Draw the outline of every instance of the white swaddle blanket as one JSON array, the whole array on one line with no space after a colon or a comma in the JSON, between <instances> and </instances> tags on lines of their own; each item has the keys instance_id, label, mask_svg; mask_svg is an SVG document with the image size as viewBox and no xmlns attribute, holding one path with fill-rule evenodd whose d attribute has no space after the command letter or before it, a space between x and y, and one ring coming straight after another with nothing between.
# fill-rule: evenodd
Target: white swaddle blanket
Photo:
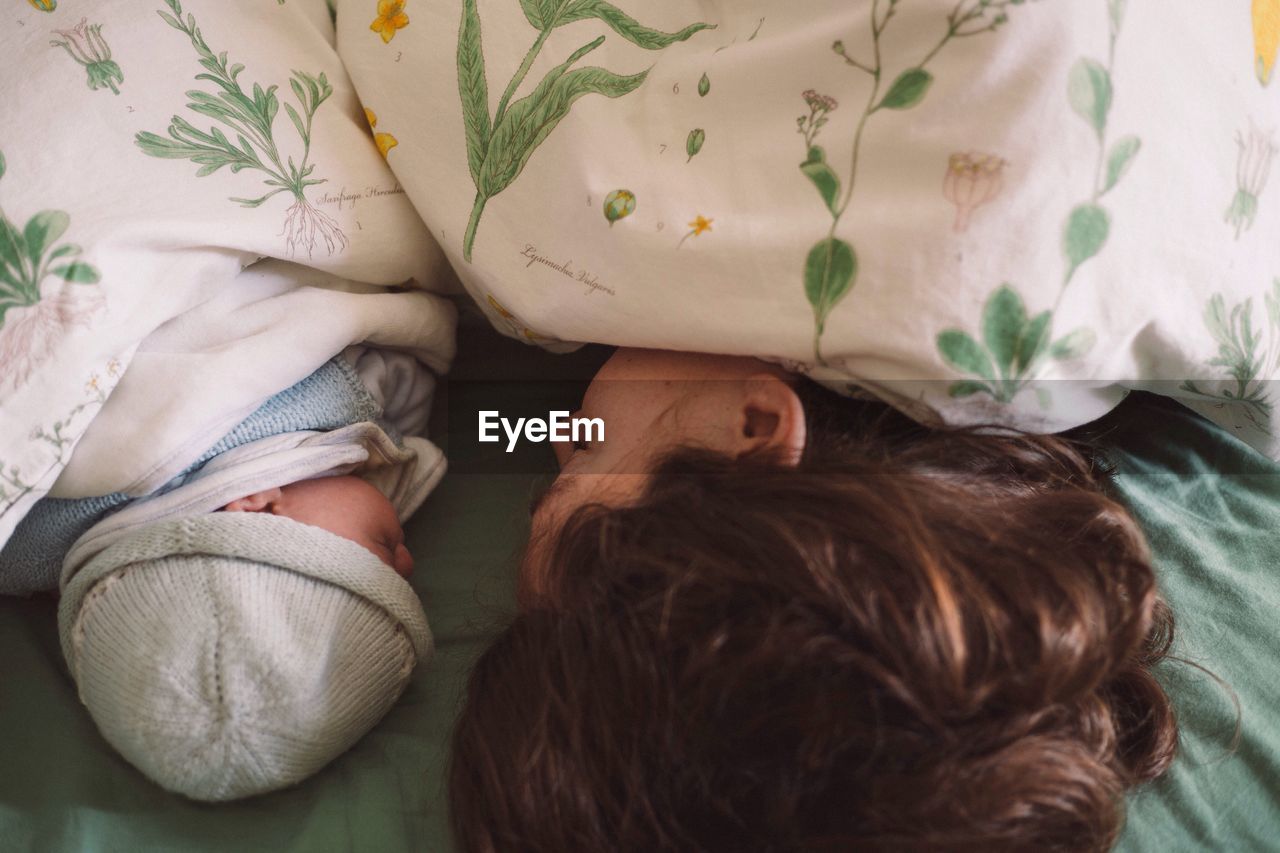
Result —
<instances>
[{"instance_id":1,"label":"white swaddle blanket","mask_svg":"<svg viewBox=\"0 0 1280 853\"><path fill-rule=\"evenodd\" d=\"M451 287L442 255L388 169L334 46L333 22L324 0L263 3L258 0L104 0L91 4L22 3L0 30L0 80L12 81L0 103L0 124L11 131L0 142L0 546L42 495L77 497L121 491L145 495L259 405L355 343L402 349L438 372L452 355L453 308L435 297L399 287L411 281L430 291Z\"/></svg>"}]
</instances>

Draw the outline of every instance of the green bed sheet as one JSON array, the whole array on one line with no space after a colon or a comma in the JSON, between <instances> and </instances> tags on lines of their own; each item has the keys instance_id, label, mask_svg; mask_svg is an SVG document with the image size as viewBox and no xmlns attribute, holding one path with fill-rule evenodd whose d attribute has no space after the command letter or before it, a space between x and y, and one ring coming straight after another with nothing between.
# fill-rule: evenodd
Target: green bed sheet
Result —
<instances>
[{"instance_id":1,"label":"green bed sheet","mask_svg":"<svg viewBox=\"0 0 1280 853\"><path fill-rule=\"evenodd\" d=\"M442 851L451 851L443 786L449 730L469 664L510 611L512 566L527 527L527 504L554 466L544 444L509 455L474 444L476 410L500 401L504 416L571 406L603 353L591 349L566 357L539 353L466 323L457 367L444 391L433 432L451 455L453 470L408 527L410 544L419 564L413 582L422 596L439 647L434 661L419 669L404 697L374 731L320 774L295 788L241 803L207 807L158 790L116 755L95 731L61 665L52 597L0 601L0 851ZM1164 587L1179 616L1179 652L1211 669L1234 688L1242 709L1241 744L1229 752L1236 717L1230 695L1208 677L1184 665L1167 665L1162 675L1176 696L1183 726L1184 751L1170 776L1132 797L1122 851L1280 850L1280 702L1280 625L1276 617L1280 603L1280 469L1187 410L1145 395L1135 395L1100 426L1119 470L1117 482L1146 527L1158 557Z\"/></svg>"}]
</instances>

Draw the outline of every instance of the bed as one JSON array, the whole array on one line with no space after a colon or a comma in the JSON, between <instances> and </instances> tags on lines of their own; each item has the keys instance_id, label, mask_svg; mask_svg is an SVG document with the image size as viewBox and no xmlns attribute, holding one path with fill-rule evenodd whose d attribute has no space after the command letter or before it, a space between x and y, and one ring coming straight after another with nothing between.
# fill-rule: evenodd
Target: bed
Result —
<instances>
[{"instance_id":1,"label":"bed","mask_svg":"<svg viewBox=\"0 0 1280 853\"><path fill-rule=\"evenodd\" d=\"M53 598L0 599L0 763L0 837L6 850L437 851L451 851L443 786L450 726L469 663L499 627L512 604L512 566L525 529L527 502L555 465L545 446L526 444L510 457L473 441L475 410L500 399L503 410L521 414L570 404L603 356L599 348L557 357L498 336L473 315L462 324L458 363L444 388L432 432L452 459L452 471L407 528L419 568L412 581L422 596L439 646L435 659L416 673L407 692L386 718L352 750L297 787L244 802L218 806L199 805L154 787L108 747L78 703L58 652ZM1240 698L1240 744L1231 750L1236 714L1229 694L1204 673L1182 664L1165 665L1162 676L1173 693L1182 721L1183 752L1170 776L1132 796L1122 851L1266 850L1280 834L1280 728L1272 724L1280 693L1274 674L1280 646L1274 618L1280 595L1273 569L1280 560L1280 468L1218 427L1172 402L1138 392L1095 428L1118 468L1117 485L1143 521L1157 556L1164 588L1179 617L1178 652L1220 676Z\"/></svg>"},{"instance_id":2,"label":"bed","mask_svg":"<svg viewBox=\"0 0 1280 853\"><path fill-rule=\"evenodd\" d=\"M473 442L478 408L515 416L571 407L603 350L551 355L579 340L763 354L845 391L850 381L905 406L924 388L958 422L1004 416L1012 424L1058 429L1088 421L1125 399L1092 427L1117 466L1117 486L1145 525L1180 625L1177 653L1221 678L1176 661L1161 670L1181 715L1184 751L1169 776L1132 796L1122 850L1270 849L1280 837L1280 687L1276 687L1280 468L1249 445L1278 455L1270 377L1280 372L1280 290L1274 238L1279 205L1257 204L1274 151L1273 19L1239 10L1229 17L1187 0L1177 16L1149 3L1035 4L932 0L894 22L893 75L866 149L881 183L864 184L847 224L857 219L861 254L835 234L841 179L823 153L854 144L865 59L894 3L826 1L822 28L766 2L628 3L647 23L600 12L548 19L539 3L416 5L359 1L116 4L77 24L70 3L23 3L1 68L38 70L59 97L9 98L2 112L13 133L0 156L0 203L43 266L12 261L23 273L0 351L0 386L0 479L27 484L16 497L0 489L0 536L52 485L121 374L169 362L138 345L155 327L227 295L259 257L305 267L342 296L390 290L379 302L427 299L397 286L410 278L436 292L453 291L446 259L471 295L454 368L442 385L431 437L449 454L452 471L407 528L438 652L388 716L349 752L297 787L233 805L203 806L155 788L105 744L62 668L53 597L0 598L0 848L7 850L450 850L443 784L449 729L468 667L511 610L513 562L525 532L527 502L555 467L545 446L527 445L511 455ZM511 148L488 111L517 55L530 57L509 85L512 115L546 107L564 128L530 140L501 181L482 166ZM788 44L802 45L825 64L780 63L797 76L769 91L770 121L749 123L750 70ZM271 184L249 141L218 136L246 116L287 142L288 187ZM226 426L316 367L301 362L257 389L230 382L245 398L217 397ZM925 72L913 63L964 14L971 30ZM542 43L572 60L520 85ZM447 362L452 313L434 312L431 351ZM581 105L549 99L558 79L581 82ZM170 401L170 417L218 423L190 401ZM1114 76L1096 60L1125 31ZM1180 392L1200 414L1131 387ZM1158 231L1151 209L1181 216L1182 230ZM1183 118L1216 93L1214 121ZM606 73L566 68L594 50ZM211 100L219 89L244 109L239 120ZM762 151L777 159L773 170L740 167ZM1096 341L1076 324L1106 318ZM363 341L367 329L342 326L332 333ZM919 284L915 300L900 301L903 280ZM1131 282L1162 282L1158 300ZM1164 98L1158 85L1201 95ZM91 118L113 133L82 133ZM1008 111L1003 123L972 106ZM103 323L106 305L128 324ZM1028 121L1052 138L1019 133Z\"/></svg>"}]
</instances>

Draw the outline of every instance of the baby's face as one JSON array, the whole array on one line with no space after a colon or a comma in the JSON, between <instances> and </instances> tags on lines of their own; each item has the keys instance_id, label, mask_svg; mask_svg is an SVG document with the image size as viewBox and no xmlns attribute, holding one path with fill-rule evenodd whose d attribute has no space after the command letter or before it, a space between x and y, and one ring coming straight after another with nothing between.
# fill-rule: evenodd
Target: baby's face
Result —
<instances>
[{"instance_id":1,"label":"baby's face","mask_svg":"<svg viewBox=\"0 0 1280 853\"><path fill-rule=\"evenodd\" d=\"M404 542L404 533L392 504L377 488L356 476L346 475L307 480L290 484L235 501L225 507L226 511L265 511L324 529L360 544L405 578L413 571L413 560Z\"/></svg>"}]
</instances>

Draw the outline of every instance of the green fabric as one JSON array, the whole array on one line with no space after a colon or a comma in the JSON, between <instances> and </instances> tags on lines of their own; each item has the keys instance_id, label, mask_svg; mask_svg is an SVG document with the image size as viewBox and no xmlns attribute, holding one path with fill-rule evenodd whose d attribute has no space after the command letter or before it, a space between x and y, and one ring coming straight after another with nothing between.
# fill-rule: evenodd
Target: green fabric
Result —
<instances>
[{"instance_id":1,"label":"green fabric","mask_svg":"<svg viewBox=\"0 0 1280 853\"><path fill-rule=\"evenodd\" d=\"M457 365L442 391L431 433L452 457L450 472L405 530L417 566L411 581L421 596L437 646L435 659L417 670L404 696L372 733L314 777L296 787L244 802L213 806L198 804L153 786L107 745L78 701L58 647L55 599L47 595L24 600L0 596L0 851L64 851L251 851L323 853L354 850L444 853L451 849L443 793L448 733L469 666L512 607L512 565L527 532L528 502L556 466L547 445L529 446L507 458L498 450L490 465L475 456L475 411L501 398L504 410L523 413L550 396L560 403L579 394L602 357L597 349L556 357L470 324L462 331ZM551 376L559 381L538 384L526 380Z\"/></svg>"},{"instance_id":2,"label":"green fabric","mask_svg":"<svg viewBox=\"0 0 1280 853\"><path fill-rule=\"evenodd\" d=\"M1137 394L1106 420L1118 426L1106 439L1118 469L1116 482L1145 530L1156 558L1162 590L1173 608L1177 624L1174 654L1205 667L1229 686L1225 688L1208 675L1184 663L1167 662L1160 671L1180 718L1181 753L1170 773L1130 798L1127 825L1118 850L1129 851L1277 850L1280 846L1280 607L1280 468L1219 428L1171 401ZM1231 750L1237 719L1231 690L1240 702L1240 742Z\"/></svg>"},{"instance_id":3,"label":"green fabric","mask_svg":"<svg viewBox=\"0 0 1280 853\"><path fill-rule=\"evenodd\" d=\"M560 407L581 385L525 381L550 375L573 381L590 375L600 352L553 357L471 328L462 334L463 348L433 430L454 459L454 468L408 529L418 566L412 582L421 594L438 644L437 658L418 672L403 699L370 735L314 778L290 790L227 806L202 806L156 789L111 751L78 703L58 650L53 599L0 600L0 847L7 851L332 851L359 850L447 852L450 848L443 788L449 730L468 666L511 607L511 566L526 529L528 500L554 465L544 444L521 456L480 458L472 440L477 403L502 398L504 413ZM1228 753L1236 717L1228 694L1199 671L1174 663L1163 671L1181 713L1184 750L1170 776L1133 797L1121 851L1274 850L1279 836L1280 728L1275 727L1280 633L1275 621L1280 587L1270 572L1280 553L1272 531L1280 531L1280 469L1206 421L1174 404L1136 393L1101 424L1120 472L1116 481L1146 527L1160 565L1162 584L1179 617L1178 650L1230 682L1242 705L1242 743ZM502 465L521 473L484 473Z\"/></svg>"},{"instance_id":4,"label":"green fabric","mask_svg":"<svg viewBox=\"0 0 1280 853\"><path fill-rule=\"evenodd\" d=\"M449 849L441 790L449 726L467 667L509 604L509 560L519 543L532 477L463 476L446 478L412 525L408 540L418 562L413 582L422 596L438 647L434 661L418 670L403 698L371 733L313 778L294 788L239 803L216 806L198 804L155 787L117 755L97 733L65 672L57 641L55 603L51 597L0 600L0 832L0 849L7 851L147 851L198 850L253 851L445 851Z\"/></svg>"}]
</instances>

